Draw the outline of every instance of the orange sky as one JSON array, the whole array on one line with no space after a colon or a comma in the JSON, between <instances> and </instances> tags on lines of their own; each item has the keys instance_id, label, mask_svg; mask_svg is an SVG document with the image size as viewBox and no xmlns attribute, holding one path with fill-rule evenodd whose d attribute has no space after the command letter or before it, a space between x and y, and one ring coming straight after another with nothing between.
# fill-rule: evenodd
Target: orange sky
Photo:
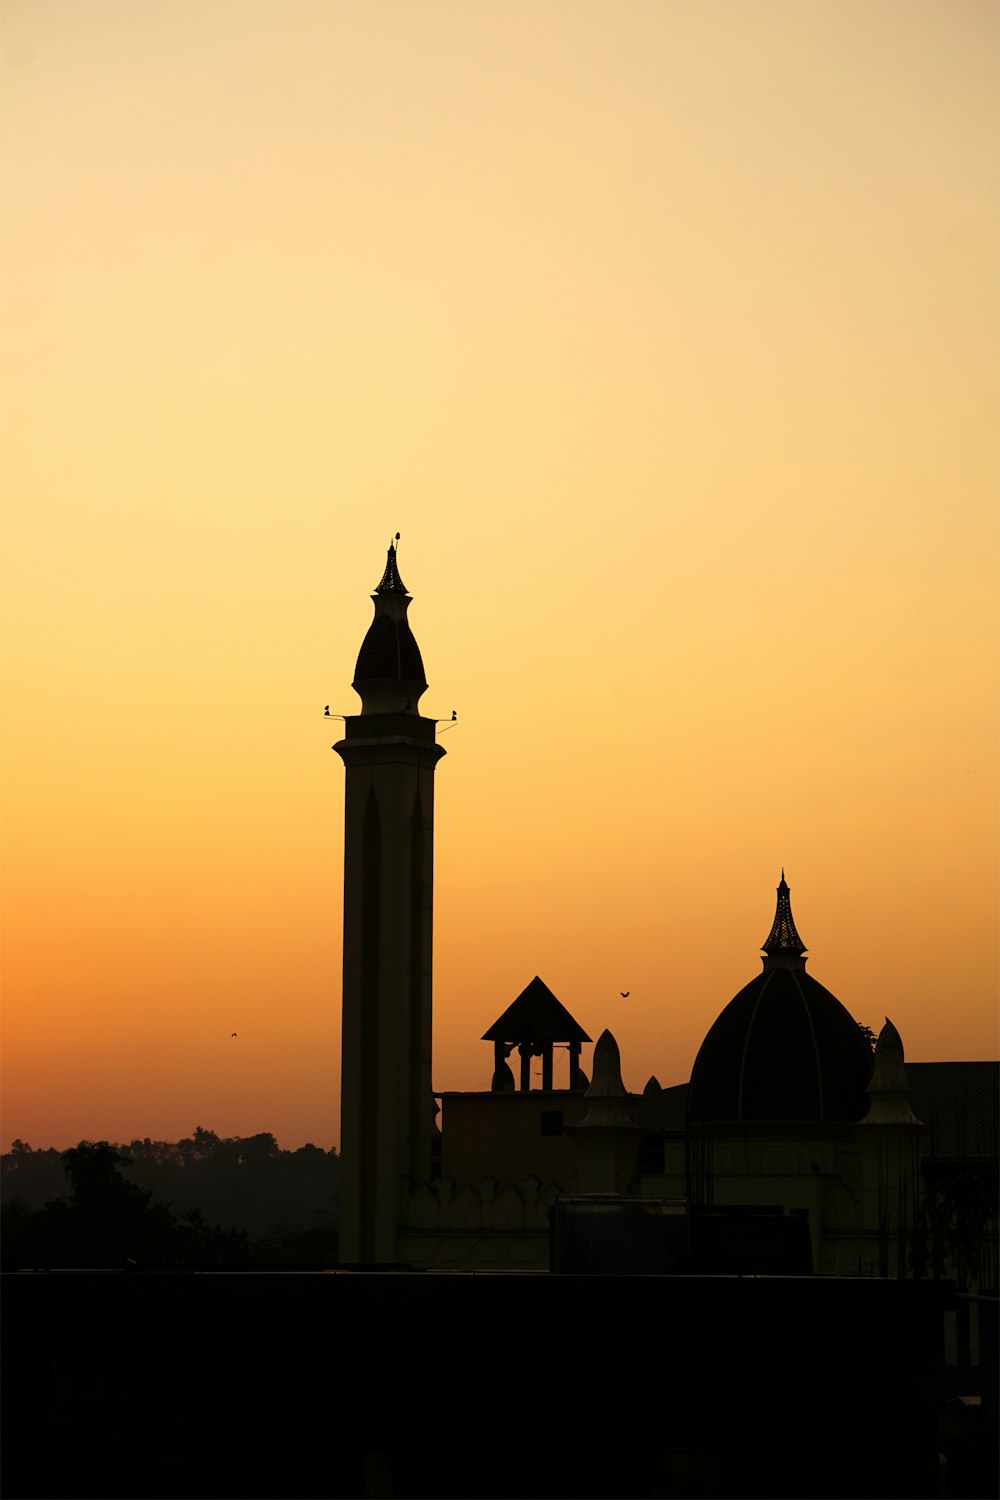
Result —
<instances>
[{"instance_id":1,"label":"orange sky","mask_svg":"<svg viewBox=\"0 0 1000 1500\"><path fill-rule=\"evenodd\" d=\"M997 1056L998 7L992 3L340 4L4 2L2 24L4 1136L64 1147L82 1138L274 1131L284 1146L338 1141L342 770L322 708L354 712L349 680L393 531L430 684L423 712L460 715L438 772L435 1085L487 1088L493 1054L478 1038L536 972L590 1031L615 1030L629 1087L685 1080L707 1025L756 969L783 863L812 972L872 1027L890 1013L912 1059Z\"/></svg>"}]
</instances>

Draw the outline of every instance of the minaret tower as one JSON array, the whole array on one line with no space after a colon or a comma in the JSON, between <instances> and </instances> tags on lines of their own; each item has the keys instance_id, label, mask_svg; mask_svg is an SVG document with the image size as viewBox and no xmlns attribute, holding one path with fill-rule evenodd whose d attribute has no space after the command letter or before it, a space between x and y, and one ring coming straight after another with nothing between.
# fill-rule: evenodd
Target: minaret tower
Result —
<instances>
[{"instance_id":1,"label":"minaret tower","mask_svg":"<svg viewBox=\"0 0 1000 1500\"><path fill-rule=\"evenodd\" d=\"M410 599L398 570L395 544L390 543L384 575L372 594L376 613L359 652L353 685L361 700L361 712L345 720L345 738L334 746L346 766L341 1141L341 1262L389 1264L398 1260L397 1237L410 1188L430 1179L434 1108L431 1083L433 827L434 771L445 751L436 743L436 721L420 716L416 705L427 687L420 652L406 617Z\"/></svg>"}]
</instances>

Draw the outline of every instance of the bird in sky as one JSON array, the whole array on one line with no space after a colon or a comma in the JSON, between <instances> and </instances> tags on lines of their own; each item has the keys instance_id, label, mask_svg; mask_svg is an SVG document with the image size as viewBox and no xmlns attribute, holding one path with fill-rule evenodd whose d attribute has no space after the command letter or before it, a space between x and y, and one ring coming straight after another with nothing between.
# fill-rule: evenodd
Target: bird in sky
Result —
<instances>
[{"instance_id":1,"label":"bird in sky","mask_svg":"<svg viewBox=\"0 0 1000 1500\"><path fill-rule=\"evenodd\" d=\"M235 1031L230 1035L234 1038L238 1037L237 1036L237 1033Z\"/></svg>"},{"instance_id":2,"label":"bird in sky","mask_svg":"<svg viewBox=\"0 0 1000 1500\"><path fill-rule=\"evenodd\" d=\"M620 992L621 998L628 998L630 994L630 990L629 992Z\"/></svg>"}]
</instances>

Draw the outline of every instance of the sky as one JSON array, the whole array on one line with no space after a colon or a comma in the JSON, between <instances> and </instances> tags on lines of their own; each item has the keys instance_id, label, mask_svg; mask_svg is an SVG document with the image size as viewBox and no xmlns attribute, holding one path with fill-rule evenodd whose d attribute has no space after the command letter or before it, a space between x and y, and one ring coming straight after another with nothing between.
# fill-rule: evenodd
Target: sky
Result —
<instances>
[{"instance_id":1,"label":"sky","mask_svg":"<svg viewBox=\"0 0 1000 1500\"><path fill-rule=\"evenodd\" d=\"M7 0L0 9L0 265L3 546L3 1138L62 1148L80 1139L274 1133L283 1147L338 1144L343 772L323 710L356 712L350 680L392 534L430 684L421 711L456 719L437 772L434 1088L488 1089L494 1058L482 1034L537 972L593 1037L611 1026L628 1088L685 1081L708 1025L757 970L783 866L811 971L865 1025L892 1016L911 1060L998 1056L998 6L961 0L879 3L510 3Z\"/></svg>"}]
</instances>

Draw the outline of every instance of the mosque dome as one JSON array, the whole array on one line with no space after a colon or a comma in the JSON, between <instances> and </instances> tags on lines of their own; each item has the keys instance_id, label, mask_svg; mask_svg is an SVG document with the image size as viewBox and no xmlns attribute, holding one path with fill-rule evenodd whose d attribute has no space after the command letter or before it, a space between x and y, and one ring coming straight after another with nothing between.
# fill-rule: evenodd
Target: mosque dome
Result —
<instances>
[{"instance_id":1,"label":"mosque dome","mask_svg":"<svg viewBox=\"0 0 1000 1500\"><path fill-rule=\"evenodd\" d=\"M857 1023L836 997L805 972L805 949L796 930L790 907L789 890L782 871L774 923L763 948L763 971L729 1002L706 1035L695 1061L690 1085L688 1112L690 1121L858 1121L866 1112L869 1102L866 1091L872 1075L872 1057Z\"/></svg>"},{"instance_id":2,"label":"mosque dome","mask_svg":"<svg viewBox=\"0 0 1000 1500\"><path fill-rule=\"evenodd\" d=\"M410 597L399 574L394 543L390 543L385 571L372 596L375 607L375 615L362 643L356 665L353 686L362 698L362 713L417 712L417 703L427 686L421 655L407 618Z\"/></svg>"}]
</instances>

